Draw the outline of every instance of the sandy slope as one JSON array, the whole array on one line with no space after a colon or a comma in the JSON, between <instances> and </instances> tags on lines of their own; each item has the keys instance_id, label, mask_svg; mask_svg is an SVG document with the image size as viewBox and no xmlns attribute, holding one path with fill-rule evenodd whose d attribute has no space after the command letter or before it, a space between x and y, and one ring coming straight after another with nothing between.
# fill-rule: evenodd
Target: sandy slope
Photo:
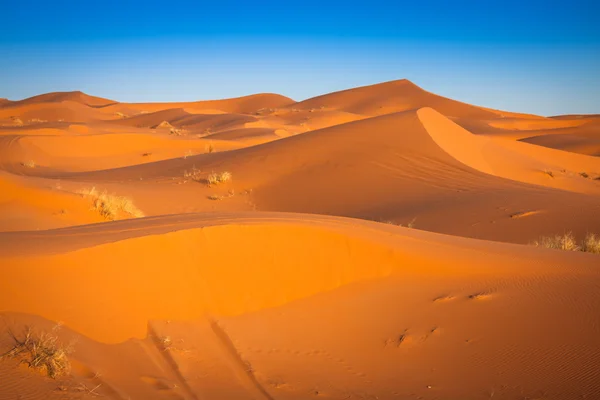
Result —
<instances>
[{"instance_id":1,"label":"sandy slope","mask_svg":"<svg viewBox=\"0 0 600 400\"><path fill-rule=\"evenodd\" d=\"M9 331L22 336L26 325L73 344L70 375L52 379L12 359L0 359L0 399L273 399L600 399L600 263L598 255L542 249L526 245L541 236L571 231L578 237L600 230L600 167L598 116L563 116L548 118L473 106L429 93L405 79L328 94L299 102L269 93L222 100L173 103L121 103L76 92L52 93L18 101L0 101L0 354L12 347ZM147 217L119 212L117 221L108 223L92 197L79 194L91 190L129 198ZM210 173L231 171L231 181L209 187L206 180ZM397 227L411 223L418 229Z\"/></svg>"},{"instance_id":2,"label":"sandy slope","mask_svg":"<svg viewBox=\"0 0 600 400\"><path fill-rule=\"evenodd\" d=\"M256 209L340 215L406 224L416 218L416 225L421 229L459 235L521 243L527 243L540 236L571 229L580 236L600 226L597 197L600 185L594 177L582 178L577 170L599 171L597 159L543 148L513 141L497 141L472 135L431 109L375 117L285 138L265 144L226 152L193 156L186 159L169 160L124 168L65 176L70 181L82 181L108 185L117 192L126 186L148 216L173 212L173 205L190 207L190 211L231 210L231 199L214 203L205 198L212 193L243 192L252 189L249 200ZM230 171L234 177L231 183L215 188L193 182L171 189L173 182L183 181L184 172L196 167L204 178L213 171ZM155 182L162 188L157 198L155 186L149 186L147 182ZM543 171L550 167L556 174L553 179ZM512 163L503 163L507 157Z\"/></svg>"},{"instance_id":3,"label":"sandy slope","mask_svg":"<svg viewBox=\"0 0 600 400\"><path fill-rule=\"evenodd\" d=\"M176 216L52 231L1 235L2 259L7 272L0 296L1 308L13 311L2 319L14 328L32 321L28 313L64 323L67 328L59 331L63 340L78 337L72 357L76 366L73 379L90 387L103 383L97 392L112 397L153 398L262 398L285 399L357 397L389 399L416 396L427 398L489 398L490 392L501 398L542 395L546 398L573 398L600 395L599 379L598 316L600 275L595 255L571 254L529 247L468 240L380 224L315 216L252 213L247 215ZM21 280L27 279L29 291L18 291ZM119 353L129 355L124 363L115 363ZM36 325L50 329L51 324L36 320ZM235 242L236 252L228 251Z\"/></svg>"}]
</instances>

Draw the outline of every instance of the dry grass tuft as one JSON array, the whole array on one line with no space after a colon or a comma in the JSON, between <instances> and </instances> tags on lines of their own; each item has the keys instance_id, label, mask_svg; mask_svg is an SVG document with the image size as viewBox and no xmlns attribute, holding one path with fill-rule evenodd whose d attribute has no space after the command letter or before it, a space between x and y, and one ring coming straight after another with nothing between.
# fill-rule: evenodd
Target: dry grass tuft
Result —
<instances>
[{"instance_id":1,"label":"dry grass tuft","mask_svg":"<svg viewBox=\"0 0 600 400\"><path fill-rule=\"evenodd\" d=\"M201 171L194 166L193 166L191 170L185 170L183 175L186 180L191 180L199 182L203 179L200 177Z\"/></svg>"},{"instance_id":2,"label":"dry grass tuft","mask_svg":"<svg viewBox=\"0 0 600 400\"><path fill-rule=\"evenodd\" d=\"M211 153L214 152L215 149L212 143L209 143L205 148L207 153Z\"/></svg>"},{"instance_id":3,"label":"dry grass tuft","mask_svg":"<svg viewBox=\"0 0 600 400\"><path fill-rule=\"evenodd\" d=\"M597 235L592 233L588 233L585 238L581 246L581 251L586 252L597 254L600 254L600 235Z\"/></svg>"},{"instance_id":4,"label":"dry grass tuft","mask_svg":"<svg viewBox=\"0 0 600 400\"><path fill-rule=\"evenodd\" d=\"M49 377L53 378L63 375L67 375L70 371L70 363L67 356L71 351L71 349L62 345L58 341L58 337L53 334L43 332L38 335L34 334L30 328L27 328L23 339L19 339L13 332L9 332L14 341L14 347L0 357L1 358L7 357L12 358L23 357L22 362L26 363L30 367L46 373Z\"/></svg>"},{"instance_id":5,"label":"dry grass tuft","mask_svg":"<svg viewBox=\"0 0 600 400\"><path fill-rule=\"evenodd\" d=\"M414 217L412 220L405 225L400 223L396 223L390 220L379 220L379 222L382 222L387 224L394 225L401 227L414 228L415 226L416 217L415 219Z\"/></svg>"},{"instance_id":6,"label":"dry grass tuft","mask_svg":"<svg viewBox=\"0 0 600 400\"><path fill-rule=\"evenodd\" d=\"M593 233L588 233L582 242L578 244L571 232L561 235L557 235L553 237L543 237L533 243L533 245L546 248L573 251L581 251L596 254L600 254L600 236Z\"/></svg>"},{"instance_id":7,"label":"dry grass tuft","mask_svg":"<svg viewBox=\"0 0 600 400\"><path fill-rule=\"evenodd\" d=\"M571 232L560 235L556 235L552 237L542 237L538 240L533 243L534 246L540 247L570 251L578 251L581 249L577 244L576 240Z\"/></svg>"},{"instance_id":8,"label":"dry grass tuft","mask_svg":"<svg viewBox=\"0 0 600 400\"><path fill-rule=\"evenodd\" d=\"M581 176L584 178L589 178L589 175L585 172L581 172L580 175Z\"/></svg>"},{"instance_id":9,"label":"dry grass tuft","mask_svg":"<svg viewBox=\"0 0 600 400\"><path fill-rule=\"evenodd\" d=\"M21 164L25 167L30 168L35 168L36 166L36 165L35 161L31 160L28 160L24 162Z\"/></svg>"},{"instance_id":10,"label":"dry grass tuft","mask_svg":"<svg viewBox=\"0 0 600 400\"><path fill-rule=\"evenodd\" d=\"M92 209L100 213L101 216L108 220L116 220L120 215L125 214L137 218L143 217L144 215L142 211L137 208L129 198L112 194L108 194L106 191L98 192L94 186L90 189L80 190L78 193L85 197L88 197L92 199Z\"/></svg>"},{"instance_id":11,"label":"dry grass tuft","mask_svg":"<svg viewBox=\"0 0 600 400\"><path fill-rule=\"evenodd\" d=\"M224 171L225 172L218 173L214 173L214 172L209 175L206 180L209 186L210 186L226 182L232 179L232 175L230 172Z\"/></svg>"},{"instance_id":12,"label":"dry grass tuft","mask_svg":"<svg viewBox=\"0 0 600 400\"><path fill-rule=\"evenodd\" d=\"M554 174L551 170L547 169L546 170L545 168L544 173L547 175L552 178L554 178Z\"/></svg>"}]
</instances>

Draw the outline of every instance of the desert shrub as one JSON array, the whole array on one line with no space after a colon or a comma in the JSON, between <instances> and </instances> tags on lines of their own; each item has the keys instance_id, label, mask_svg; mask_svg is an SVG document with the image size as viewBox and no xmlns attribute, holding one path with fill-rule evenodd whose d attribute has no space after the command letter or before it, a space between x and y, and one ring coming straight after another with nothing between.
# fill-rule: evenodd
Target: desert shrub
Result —
<instances>
[{"instance_id":1,"label":"desert shrub","mask_svg":"<svg viewBox=\"0 0 600 400\"><path fill-rule=\"evenodd\" d=\"M185 170L183 175L186 180L190 180L199 181L203 180L200 178L201 170L197 169L194 165L191 170Z\"/></svg>"},{"instance_id":2,"label":"desert shrub","mask_svg":"<svg viewBox=\"0 0 600 400\"><path fill-rule=\"evenodd\" d=\"M563 250L572 251L577 251L581 249L577 244L576 240L571 232L561 235L557 235L549 237L542 237L538 240L533 243L535 246L540 247Z\"/></svg>"},{"instance_id":3,"label":"desert shrub","mask_svg":"<svg viewBox=\"0 0 600 400\"><path fill-rule=\"evenodd\" d=\"M597 235L592 233L588 233L582 243L581 248L582 251L596 254L600 254L600 235Z\"/></svg>"},{"instance_id":4,"label":"desert shrub","mask_svg":"<svg viewBox=\"0 0 600 400\"><path fill-rule=\"evenodd\" d=\"M207 182L209 186L215 185L221 183L227 182L227 181L231 180L232 176L233 175L229 172L225 171L224 172L216 173L211 173L207 178Z\"/></svg>"},{"instance_id":5,"label":"desert shrub","mask_svg":"<svg viewBox=\"0 0 600 400\"><path fill-rule=\"evenodd\" d=\"M535 246L553 249L572 251L579 251L600 254L600 236L593 233L588 233L584 239L578 244L572 233L567 233L563 235L556 235L552 237L543 237L533 243Z\"/></svg>"},{"instance_id":6,"label":"desert shrub","mask_svg":"<svg viewBox=\"0 0 600 400\"><path fill-rule=\"evenodd\" d=\"M142 211L138 209L128 197L113 195L115 194L109 194L105 191L99 193L94 186L90 189L86 189L79 191L79 194L92 199L92 209L96 211L104 218L108 220L114 220L118 219L119 215L124 214L137 218L143 217L144 215Z\"/></svg>"},{"instance_id":7,"label":"desert shrub","mask_svg":"<svg viewBox=\"0 0 600 400\"><path fill-rule=\"evenodd\" d=\"M71 350L60 343L57 336L52 333L43 332L38 335L34 334L32 330L28 328L25 333L23 338L19 339L15 334L9 332L14 341L13 347L0 357L15 358L22 358L22 362L26 363L30 367L46 373L49 377L54 378L61 375L67 375L70 371L70 363L67 357Z\"/></svg>"},{"instance_id":8,"label":"desert shrub","mask_svg":"<svg viewBox=\"0 0 600 400\"><path fill-rule=\"evenodd\" d=\"M23 166L29 168L35 168L36 166L36 165L35 161L31 160L27 160L22 163Z\"/></svg>"}]
</instances>

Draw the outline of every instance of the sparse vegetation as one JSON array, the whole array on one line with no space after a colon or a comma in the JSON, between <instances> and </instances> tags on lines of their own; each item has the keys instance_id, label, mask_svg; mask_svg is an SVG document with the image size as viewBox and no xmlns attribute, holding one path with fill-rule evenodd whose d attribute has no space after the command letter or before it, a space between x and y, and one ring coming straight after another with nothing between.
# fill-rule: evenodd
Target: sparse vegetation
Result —
<instances>
[{"instance_id":1,"label":"sparse vegetation","mask_svg":"<svg viewBox=\"0 0 600 400\"><path fill-rule=\"evenodd\" d=\"M545 168L544 173L547 175L552 178L554 178L554 174L551 170L547 169L546 170Z\"/></svg>"},{"instance_id":2,"label":"sparse vegetation","mask_svg":"<svg viewBox=\"0 0 600 400\"><path fill-rule=\"evenodd\" d=\"M600 235L597 235L592 233L588 233L585 238L581 246L582 251L596 254L600 254Z\"/></svg>"},{"instance_id":3,"label":"sparse vegetation","mask_svg":"<svg viewBox=\"0 0 600 400\"><path fill-rule=\"evenodd\" d=\"M600 254L600 236L592 233L588 233L582 242L578 244L572 232L569 232L562 235L557 235L550 237L542 237L533 243L534 246L569 251L579 251Z\"/></svg>"},{"instance_id":4,"label":"sparse vegetation","mask_svg":"<svg viewBox=\"0 0 600 400\"><path fill-rule=\"evenodd\" d=\"M29 168L35 168L36 166L36 165L35 161L31 160L27 160L22 163L23 166Z\"/></svg>"},{"instance_id":5,"label":"sparse vegetation","mask_svg":"<svg viewBox=\"0 0 600 400\"><path fill-rule=\"evenodd\" d=\"M143 153L142 156L144 157L148 157L152 155L152 153L150 152L145 152L147 153Z\"/></svg>"},{"instance_id":6,"label":"sparse vegetation","mask_svg":"<svg viewBox=\"0 0 600 400\"><path fill-rule=\"evenodd\" d=\"M211 153L214 152L215 149L212 143L209 143L205 148L207 153Z\"/></svg>"},{"instance_id":7,"label":"sparse vegetation","mask_svg":"<svg viewBox=\"0 0 600 400\"><path fill-rule=\"evenodd\" d=\"M398 223L396 223L390 220L381 220L378 222L382 222L387 224L399 226L401 227L414 228L415 224L416 218L414 218L406 224Z\"/></svg>"},{"instance_id":8,"label":"sparse vegetation","mask_svg":"<svg viewBox=\"0 0 600 400\"><path fill-rule=\"evenodd\" d=\"M90 188L92 189L85 189L78 192L81 196L92 198L92 209L98 212L103 217L108 220L116 220L119 216L123 214L137 218L143 217L144 215L133 203L131 199L123 196L118 196L113 194L109 194L105 191L101 192L97 191L95 187Z\"/></svg>"},{"instance_id":9,"label":"sparse vegetation","mask_svg":"<svg viewBox=\"0 0 600 400\"><path fill-rule=\"evenodd\" d=\"M577 251L580 249L577 244L576 240L571 232L561 235L557 235L549 237L542 237L538 240L533 243L535 246L553 249L557 249L569 251Z\"/></svg>"},{"instance_id":10,"label":"sparse vegetation","mask_svg":"<svg viewBox=\"0 0 600 400\"><path fill-rule=\"evenodd\" d=\"M184 178L187 180L199 181L201 180L200 173L201 175L201 170L197 169L194 165L191 170L185 170L184 173Z\"/></svg>"},{"instance_id":11,"label":"sparse vegetation","mask_svg":"<svg viewBox=\"0 0 600 400\"><path fill-rule=\"evenodd\" d=\"M232 179L232 175L230 172L224 171L225 172L218 173L212 172L207 178L207 182L209 186L210 186L226 182Z\"/></svg>"},{"instance_id":12,"label":"sparse vegetation","mask_svg":"<svg viewBox=\"0 0 600 400\"><path fill-rule=\"evenodd\" d=\"M71 351L71 349L62 345L55 334L43 332L39 334L34 334L30 328L27 328L23 338L19 339L13 332L9 332L14 342L13 347L0 358L22 358L22 362L26 363L30 367L38 370L53 378L70 373L70 363L67 356Z\"/></svg>"},{"instance_id":13,"label":"sparse vegetation","mask_svg":"<svg viewBox=\"0 0 600 400\"><path fill-rule=\"evenodd\" d=\"M184 154L183 159L188 159L186 158L194 155L194 154L192 150L189 150Z\"/></svg>"},{"instance_id":14,"label":"sparse vegetation","mask_svg":"<svg viewBox=\"0 0 600 400\"><path fill-rule=\"evenodd\" d=\"M585 172L581 172L580 175L581 176L584 178L589 178L589 175Z\"/></svg>"}]
</instances>

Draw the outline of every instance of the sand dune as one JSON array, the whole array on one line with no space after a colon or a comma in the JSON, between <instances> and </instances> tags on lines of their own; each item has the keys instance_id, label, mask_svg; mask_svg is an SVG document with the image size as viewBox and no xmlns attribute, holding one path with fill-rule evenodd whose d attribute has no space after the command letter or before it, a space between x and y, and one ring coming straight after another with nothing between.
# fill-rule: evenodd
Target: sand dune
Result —
<instances>
[{"instance_id":1,"label":"sand dune","mask_svg":"<svg viewBox=\"0 0 600 400\"><path fill-rule=\"evenodd\" d=\"M530 242L539 235L571 230L581 235L600 222L597 210L598 181L593 177L583 178L577 172L586 165L591 172L598 164L595 158L566 153L557 155L544 153L552 150L518 142L493 140L472 135L430 108L367 119L277 140L266 144L220 153L193 156L186 159L170 160L125 168L73 175L65 179L99 182L127 182L128 189L137 188L140 200L151 196L148 188L136 183L142 176L144 181L170 182L183 179L184 172L197 167L203 179L212 171L231 171L235 180L225 188L243 192L252 188L251 201L253 206L261 210L287 211L347 216L405 224L416 218L419 228L452 234L521 243ZM186 204L186 196L194 196L187 204L198 204L198 193L204 198L219 190L200 184L190 188L188 193L176 192L178 204ZM160 202L146 202L143 209L152 215L168 212L161 203L172 203L164 192ZM511 216L523 212L535 212L531 218L516 220ZM207 200L205 207L226 207L225 203L215 204ZM553 179L543 169L550 168L557 173ZM503 157L511 157L512 163L503 163ZM562 168L570 168L568 173L561 173Z\"/></svg>"},{"instance_id":2,"label":"sand dune","mask_svg":"<svg viewBox=\"0 0 600 400\"><path fill-rule=\"evenodd\" d=\"M17 357L0 357L0 399L311 399L591 399L600 397L600 259L597 254L547 249L530 245L541 237L572 232L578 243L590 232L600 233L600 125L596 115L544 117L473 106L430 93L405 79L327 94L298 102L277 94L260 94L225 100L167 103L121 103L76 92L50 93L19 101L0 102L0 355L25 350ZM27 354L43 348L55 366L37 369Z\"/></svg>"},{"instance_id":3,"label":"sand dune","mask_svg":"<svg viewBox=\"0 0 600 400\"><path fill-rule=\"evenodd\" d=\"M303 109L319 108L323 107L336 109L357 114L370 115L379 115L386 114L424 107L432 107L447 116L477 118L490 118L497 117L496 112L446 98L427 92L408 80L400 80L346 90L320 96L297 103L292 107Z\"/></svg>"},{"instance_id":4,"label":"sand dune","mask_svg":"<svg viewBox=\"0 0 600 400\"><path fill-rule=\"evenodd\" d=\"M11 102L11 106L19 106L40 103L59 103L68 101L71 102L76 102L91 107L104 107L116 103L115 101L98 97L91 96L79 91L74 91L70 92L59 92L49 93L31 97L23 100Z\"/></svg>"},{"instance_id":5,"label":"sand dune","mask_svg":"<svg viewBox=\"0 0 600 400\"><path fill-rule=\"evenodd\" d=\"M596 344L598 316L589 321L600 302L596 287L599 281L595 256L461 239L381 224L335 218L253 213L249 215L177 216L93 226L37 233L2 234L2 255L9 272L0 295L0 303L14 311L3 319L13 327L33 321L28 313L66 324L61 339L78 338L72 358L76 361L73 377L91 388L101 381L100 393L159 399L168 394L183 396L235 396L239 398L305 398L316 394L329 397L365 393L385 399L408 393L484 398L492 391L503 397L543 392L556 399L598 394L598 348ZM41 297L13 291L5 283L19 281L28 276L29 289ZM124 364L113 363L120 351L130 355ZM529 378L525 382L518 371L526 366ZM37 248L35 254L20 244L24 241ZM556 326L556 315L570 316ZM150 362L163 352L166 361ZM106 283L77 286L81 281ZM71 306L73 297L80 300L77 308ZM194 378L197 371L203 371L205 378ZM50 322L37 322L50 330ZM228 251L235 241L236 252ZM395 379L400 370L404 379Z\"/></svg>"}]
</instances>

